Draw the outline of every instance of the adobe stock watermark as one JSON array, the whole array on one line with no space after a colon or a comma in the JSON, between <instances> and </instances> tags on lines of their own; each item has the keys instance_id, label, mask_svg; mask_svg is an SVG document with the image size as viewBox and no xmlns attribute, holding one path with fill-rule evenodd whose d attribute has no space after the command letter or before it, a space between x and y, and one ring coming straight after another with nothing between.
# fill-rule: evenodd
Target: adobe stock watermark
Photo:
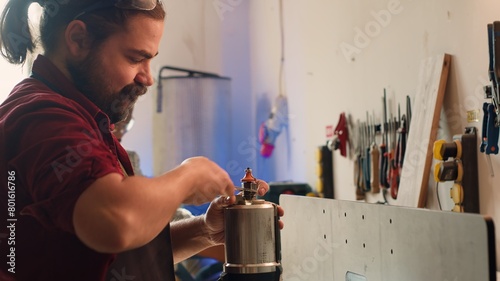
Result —
<instances>
[{"instance_id":1,"label":"adobe stock watermark","mask_svg":"<svg viewBox=\"0 0 500 281\"><path fill-rule=\"evenodd\" d=\"M359 54L366 48L371 44L373 38L379 36L384 28L385 28L392 22L393 16L400 14L403 10L403 6L401 4L399 0L390 0L385 8L377 12L373 11L370 12L373 20L367 22L363 29L356 27L354 28L355 34L353 39L353 43L342 42L340 45L340 48L346 60L353 60L355 54Z\"/></svg>"},{"instance_id":2,"label":"adobe stock watermark","mask_svg":"<svg viewBox=\"0 0 500 281\"><path fill-rule=\"evenodd\" d=\"M130 281L135 279L137 277L133 275L128 275L126 272L126 268L124 267L122 267L121 272L119 272L115 269L112 269L111 272L112 276L113 274L113 278L110 279L110 281Z\"/></svg>"},{"instance_id":3,"label":"adobe stock watermark","mask_svg":"<svg viewBox=\"0 0 500 281\"><path fill-rule=\"evenodd\" d=\"M255 160L256 160L260 151L261 143L256 135L252 135L247 137L247 139L240 142L237 146L238 155L245 156L247 157L243 159L248 163L250 163ZM279 133L277 137L280 137L280 135L285 135L284 131L288 129L288 125L291 120L295 119L296 115L294 114L275 114L274 116L276 124L287 124L280 128L281 132ZM226 164L225 169L230 176L240 175L241 173L248 165L242 166L237 160L231 160ZM281 136L284 138L285 136Z\"/></svg>"},{"instance_id":4,"label":"adobe stock watermark","mask_svg":"<svg viewBox=\"0 0 500 281\"><path fill-rule=\"evenodd\" d=\"M52 170L56 175L60 183L64 182L64 178L72 174L75 169L80 165L81 165L85 157L91 155L94 149L95 148L99 148L102 144L98 136L102 133L102 134L109 133L109 127L106 119L104 117L99 124L99 129L94 129L93 132L86 130L82 130L82 136L85 136L74 146L70 146L68 145L64 148L65 152L64 157L60 157L59 159L55 160L51 163Z\"/></svg>"},{"instance_id":5,"label":"adobe stock watermark","mask_svg":"<svg viewBox=\"0 0 500 281\"><path fill-rule=\"evenodd\" d=\"M218 16L221 21L224 20L224 15L225 13L234 11L235 7L239 6L243 1L244 0L214 0L213 2L213 6Z\"/></svg>"},{"instance_id":6,"label":"adobe stock watermark","mask_svg":"<svg viewBox=\"0 0 500 281\"><path fill-rule=\"evenodd\" d=\"M74 170L78 168L86 157L92 155L94 149L101 149L106 144L103 140L107 134L111 134L109 121L107 117L103 117L98 120L94 120L97 122L97 128L88 129L84 129L80 132L82 137L80 141L64 147L64 155L53 161L52 160L51 166L60 183L64 182L64 178L72 174ZM112 113L118 113L123 111L123 100L128 98L127 97L119 96L111 102L110 109Z\"/></svg>"},{"instance_id":7,"label":"adobe stock watermark","mask_svg":"<svg viewBox=\"0 0 500 281\"><path fill-rule=\"evenodd\" d=\"M237 148L238 154L247 157L243 159L248 163L250 163L257 158L257 152L260 146L257 136L248 136L248 138L238 144ZM240 175L248 165L244 167L236 160L230 160L226 165L225 169L230 176Z\"/></svg>"}]
</instances>

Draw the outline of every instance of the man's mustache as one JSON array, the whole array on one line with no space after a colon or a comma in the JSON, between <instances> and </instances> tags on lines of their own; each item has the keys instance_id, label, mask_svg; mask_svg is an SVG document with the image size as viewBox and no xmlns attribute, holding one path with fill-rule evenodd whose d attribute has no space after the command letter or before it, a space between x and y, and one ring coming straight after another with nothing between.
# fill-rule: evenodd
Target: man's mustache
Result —
<instances>
[{"instance_id":1,"label":"man's mustache","mask_svg":"<svg viewBox=\"0 0 500 281\"><path fill-rule=\"evenodd\" d=\"M119 95L121 99L127 99L136 100L139 96L144 95L147 91L147 87L143 85L135 84L130 84L126 86L120 91L120 95Z\"/></svg>"}]
</instances>

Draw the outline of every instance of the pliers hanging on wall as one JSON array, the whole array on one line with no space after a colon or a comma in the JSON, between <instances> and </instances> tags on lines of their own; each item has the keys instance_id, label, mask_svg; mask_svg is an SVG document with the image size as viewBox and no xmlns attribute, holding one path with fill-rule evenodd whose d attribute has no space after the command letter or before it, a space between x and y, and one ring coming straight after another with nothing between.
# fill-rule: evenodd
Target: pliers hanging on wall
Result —
<instances>
[{"instance_id":1,"label":"pliers hanging on wall","mask_svg":"<svg viewBox=\"0 0 500 281\"><path fill-rule=\"evenodd\" d=\"M391 138L390 143L388 154L388 163L389 167L388 168L387 181L389 185L390 189L391 197L396 200L399 182L399 170L396 159L396 136L397 120L393 119L391 115L391 119L389 123L389 129Z\"/></svg>"},{"instance_id":2,"label":"pliers hanging on wall","mask_svg":"<svg viewBox=\"0 0 500 281\"><path fill-rule=\"evenodd\" d=\"M398 136L396 148L396 163L399 169L400 173L401 173L404 161L405 152L406 152L407 130L407 119L405 114L403 114L400 122L401 124L398 130Z\"/></svg>"},{"instance_id":3,"label":"pliers hanging on wall","mask_svg":"<svg viewBox=\"0 0 500 281\"><path fill-rule=\"evenodd\" d=\"M483 105L483 114L482 131L480 148L480 152L485 154L487 157L490 169L491 176L493 176L494 172L490 157L490 154L498 154L498 143L500 128L499 108L500 100L499 78L500 70L500 22L497 21L487 25L488 48L489 54L488 76L491 84L484 87L484 93L485 99L490 99L491 102L485 102Z\"/></svg>"},{"instance_id":4,"label":"pliers hanging on wall","mask_svg":"<svg viewBox=\"0 0 500 281\"><path fill-rule=\"evenodd\" d=\"M484 153L487 155L494 154L498 154L498 142L500 121L498 117L499 113L499 86L500 58L496 55L500 56L500 22L495 22L492 24L488 24L488 38L489 60L489 64L488 75L491 82L490 86L485 87L485 98L491 99L491 103L485 102L483 105L483 117L481 143L480 148L480 152Z\"/></svg>"},{"instance_id":5,"label":"pliers hanging on wall","mask_svg":"<svg viewBox=\"0 0 500 281\"><path fill-rule=\"evenodd\" d=\"M397 198L397 194L399 189L400 179L399 181L402 170L406 150L407 130L407 119L404 113L402 117L398 112L399 118L399 127L397 131L397 140L395 156L395 163L397 171L397 185L391 185L391 196L395 199ZM399 107L398 110L399 113Z\"/></svg>"},{"instance_id":6,"label":"pliers hanging on wall","mask_svg":"<svg viewBox=\"0 0 500 281\"><path fill-rule=\"evenodd\" d=\"M500 107L499 109L500 101L500 91L499 87L500 81L500 21L495 21L492 25L492 30L488 32L491 42L488 44L493 46L490 47L490 66L489 73L490 79L493 83L493 88L491 92L491 99L497 116L500 116ZM495 117L495 126L496 128L500 127L500 119Z\"/></svg>"}]
</instances>

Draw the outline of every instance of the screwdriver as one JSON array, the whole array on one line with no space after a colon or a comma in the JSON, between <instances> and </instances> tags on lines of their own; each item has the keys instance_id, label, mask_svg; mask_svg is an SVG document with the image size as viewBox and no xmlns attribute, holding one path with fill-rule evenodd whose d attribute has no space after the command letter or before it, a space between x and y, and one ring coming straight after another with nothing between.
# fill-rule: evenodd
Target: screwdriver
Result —
<instances>
[{"instance_id":1,"label":"screwdriver","mask_svg":"<svg viewBox=\"0 0 500 281\"><path fill-rule=\"evenodd\" d=\"M378 193L380 192L379 171L379 161L380 153L377 144L374 142L371 147L371 151L372 169L372 180L371 184L372 192L374 193Z\"/></svg>"},{"instance_id":2,"label":"screwdriver","mask_svg":"<svg viewBox=\"0 0 500 281\"><path fill-rule=\"evenodd\" d=\"M364 159L363 172L365 184L365 191L370 191L371 189L371 157L370 148L371 150L370 143L370 131L369 127L368 123L363 125L364 129L365 135L363 138L363 142L365 146L363 147L364 151ZM368 121L368 112L367 114L367 119Z\"/></svg>"},{"instance_id":3,"label":"screwdriver","mask_svg":"<svg viewBox=\"0 0 500 281\"><path fill-rule=\"evenodd\" d=\"M357 120L358 134L357 144L356 148L356 152L354 168L354 183L356 187L356 200L362 200L366 197L365 196L363 189L363 184L362 163L361 159L362 155L361 133L360 124L359 120Z\"/></svg>"},{"instance_id":4,"label":"screwdriver","mask_svg":"<svg viewBox=\"0 0 500 281\"><path fill-rule=\"evenodd\" d=\"M379 193L380 191L379 172L379 168L380 154L376 140L377 129L375 125L375 123L372 117L372 122L371 127L373 132L372 133L372 140L370 153L371 155L371 171L372 179L371 184L372 192L375 193Z\"/></svg>"},{"instance_id":5,"label":"screwdriver","mask_svg":"<svg viewBox=\"0 0 500 281\"><path fill-rule=\"evenodd\" d=\"M390 187L387 181L388 161L387 156L387 151L388 131L387 115L386 100L386 89L384 88L383 106L384 112L383 120L384 122L382 126L384 131L384 135L382 138L382 142L380 146L380 172L379 170L380 185L385 188L386 188Z\"/></svg>"},{"instance_id":6,"label":"screwdriver","mask_svg":"<svg viewBox=\"0 0 500 281\"><path fill-rule=\"evenodd\" d=\"M391 133L393 141L392 140L393 147L391 151L390 170L391 168L390 175L390 184L391 196L393 199L397 199L398 190L399 182L399 171L398 164L396 160L396 153L397 147L394 147L396 142L396 120L394 120L392 131Z\"/></svg>"}]
</instances>

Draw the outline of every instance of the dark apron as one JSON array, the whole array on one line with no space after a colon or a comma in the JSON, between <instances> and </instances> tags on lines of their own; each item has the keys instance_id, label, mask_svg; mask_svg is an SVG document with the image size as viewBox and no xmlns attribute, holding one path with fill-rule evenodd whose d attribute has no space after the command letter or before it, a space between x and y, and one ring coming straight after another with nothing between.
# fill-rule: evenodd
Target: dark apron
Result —
<instances>
[{"instance_id":1,"label":"dark apron","mask_svg":"<svg viewBox=\"0 0 500 281\"><path fill-rule=\"evenodd\" d=\"M116 258L110 266L105 281L175 281L170 235L170 225L166 225L168 226L154 239L149 243L139 248L118 254Z\"/></svg>"}]
</instances>

